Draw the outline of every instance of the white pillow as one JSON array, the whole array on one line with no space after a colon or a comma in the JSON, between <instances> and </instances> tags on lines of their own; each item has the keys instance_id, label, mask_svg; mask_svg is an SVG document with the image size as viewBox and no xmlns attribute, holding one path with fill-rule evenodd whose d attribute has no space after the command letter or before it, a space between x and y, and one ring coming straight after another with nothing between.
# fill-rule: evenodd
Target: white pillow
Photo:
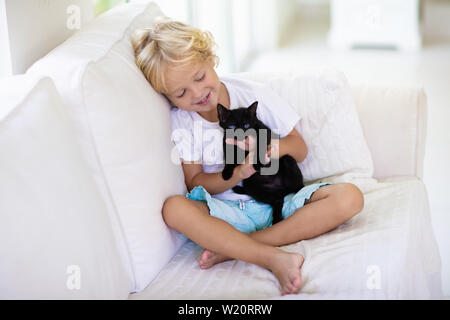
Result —
<instances>
[{"instance_id":1,"label":"white pillow","mask_svg":"<svg viewBox=\"0 0 450 320\"><path fill-rule=\"evenodd\" d=\"M109 212L122 257L130 278L130 292L140 291L145 288L167 263L186 238L166 226L162 217L161 210L165 199L172 195L186 193L182 168L171 161L172 144L170 138L170 106L165 99L154 91L135 64L130 36L135 29L149 26L162 13L154 3L133 2L115 8L96 20L31 67L28 73L46 74L52 77L66 104L71 116L77 124L78 137L105 200L109 205Z\"/></svg>"},{"instance_id":2,"label":"white pillow","mask_svg":"<svg viewBox=\"0 0 450 320\"><path fill-rule=\"evenodd\" d=\"M308 149L308 156L299 164L306 184L322 181L337 181L337 177L342 181L358 178L371 178L373 174L373 161L361 127L356 108L348 83L343 73L331 68L323 68L316 74L242 74L243 77L267 83L283 98L293 107L302 118L296 127L304 139Z\"/></svg>"},{"instance_id":3,"label":"white pillow","mask_svg":"<svg viewBox=\"0 0 450 320\"><path fill-rule=\"evenodd\" d=\"M49 78L33 79L26 76L18 76L0 81L0 279L0 299L127 299L129 282L116 246L107 210L96 184L77 144L72 126L55 86Z\"/></svg>"}]
</instances>

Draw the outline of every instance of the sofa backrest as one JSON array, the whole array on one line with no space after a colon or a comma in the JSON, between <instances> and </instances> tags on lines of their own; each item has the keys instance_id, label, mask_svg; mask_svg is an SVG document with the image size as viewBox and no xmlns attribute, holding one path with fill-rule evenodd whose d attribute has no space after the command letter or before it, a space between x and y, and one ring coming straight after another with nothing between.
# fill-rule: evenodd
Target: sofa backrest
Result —
<instances>
[{"instance_id":1,"label":"sofa backrest","mask_svg":"<svg viewBox=\"0 0 450 320\"><path fill-rule=\"evenodd\" d=\"M363 133L373 161L373 178L380 179L401 176L415 176L423 180L423 172L426 143L427 119L427 97L423 87L411 85L376 84L361 83L349 85L356 108ZM269 84L276 83L281 79L294 78L299 74L282 72L257 72L247 73L239 73L240 77Z\"/></svg>"},{"instance_id":2,"label":"sofa backrest","mask_svg":"<svg viewBox=\"0 0 450 320\"><path fill-rule=\"evenodd\" d=\"M134 62L134 54L129 37L135 29L150 26L162 13L155 3L133 2L114 8L95 20L35 64L26 73L30 75L47 75L53 79L67 107L68 114L75 123L77 136L108 209L120 253L130 280L130 292L140 291L145 288L160 271L186 239L164 224L161 212L164 201L168 196L186 193L183 173L180 165L172 161L173 148L170 138L170 107L166 99L154 91Z\"/></svg>"},{"instance_id":3,"label":"sofa backrest","mask_svg":"<svg viewBox=\"0 0 450 320\"><path fill-rule=\"evenodd\" d=\"M237 76L247 79L264 83L290 105L300 117L300 121L296 125L296 129L302 136L307 146L308 152L306 158L299 164L305 184L321 182L352 182L358 185L376 182L373 178L373 164L372 157L362 130L353 96L344 73L332 67L319 68L315 73L274 73L270 74L242 73ZM277 106L271 106L276 114Z\"/></svg>"},{"instance_id":4,"label":"sofa backrest","mask_svg":"<svg viewBox=\"0 0 450 320\"><path fill-rule=\"evenodd\" d=\"M66 113L66 109L51 79L19 76L0 80L0 299L125 299L128 295L129 281L117 249L107 209L76 139L72 123Z\"/></svg>"}]
</instances>

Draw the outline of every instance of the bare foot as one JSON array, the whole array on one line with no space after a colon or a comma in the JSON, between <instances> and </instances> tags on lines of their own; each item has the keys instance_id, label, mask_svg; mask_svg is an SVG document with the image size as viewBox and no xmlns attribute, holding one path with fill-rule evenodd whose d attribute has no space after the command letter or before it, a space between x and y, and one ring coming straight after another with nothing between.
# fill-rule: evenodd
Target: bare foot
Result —
<instances>
[{"instance_id":1,"label":"bare foot","mask_svg":"<svg viewBox=\"0 0 450 320\"><path fill-rule=\"evenodd\" d=\"M215 264L229 260L233 259L231 258L223 255L206 249L202 252L200 259L199 260L200 268L203 269L207 269L215 265Z\"/></svg>"},{"instance_id":2,"label":"bare foot","mask_svg":"<svg viewBox=\"0 0 450 320\"><path fill-rule=\"evenodd\" d=\"M290 253L280 250L281 252L275 256L270 269L274 274L280 282L281 290L282 295L286 294L290 294L297 293L300 287L302 282L301 273L301 268L304 261L304 257L300 254L296 253Z\"/></svg>"},{"instance_id":3,"label":"bare foot","mask_svg":"<svg viewBox=\"0 0 450 320\"><path fill-rule=\"evenodd\" d=\"M295 253L291 253L278 249L279 251L274 255L269 267L269 268L277 278L280 284L282 295L297 293L302 283L301 268L305 258L301 254ZM218 263L233 259L231 258L206 249L202 253L199 262L201 269L207 269Z\"/></svg>"}]
</instances>

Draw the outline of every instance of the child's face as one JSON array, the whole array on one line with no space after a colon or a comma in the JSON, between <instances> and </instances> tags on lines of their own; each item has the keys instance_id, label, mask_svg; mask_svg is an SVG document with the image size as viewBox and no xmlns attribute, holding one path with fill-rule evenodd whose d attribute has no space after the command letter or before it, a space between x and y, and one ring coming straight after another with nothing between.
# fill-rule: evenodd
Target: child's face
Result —
<instances>
[{"instance_id":1,"label":"child's face","mask_svg":"<svg viewBox=\"0 0 450 320\"><path fill-rule=\"evenodd\" d=\"M167 98L176 106L182 109L190 111L203 112L207 113L217 109L221 87L219 79L214 69L214 65L211 61L192 65L170 65L166 70L166 84L168 91Z\"/></svg>"}]
</instances>

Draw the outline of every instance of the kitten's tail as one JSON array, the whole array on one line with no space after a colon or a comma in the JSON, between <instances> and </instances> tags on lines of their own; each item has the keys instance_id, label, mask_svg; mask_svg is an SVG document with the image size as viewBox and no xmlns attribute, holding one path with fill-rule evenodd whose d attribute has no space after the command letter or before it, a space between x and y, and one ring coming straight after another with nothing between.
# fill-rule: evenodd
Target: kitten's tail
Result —
<instances>
[{"instance_id":1,"label":"kitten's tail","mask_svg":"<svg viewBox=\"0 0 450 320\"><path fill-rule=\"evenodd\" d=\"M282 210L284 202L284 199L281 199L281 201L278 201L271 204L273 211L273 215L272 213L273 218L272 221L272 225L273 225L281 221L282 219Z\"/></svg>"}]
</instances>

